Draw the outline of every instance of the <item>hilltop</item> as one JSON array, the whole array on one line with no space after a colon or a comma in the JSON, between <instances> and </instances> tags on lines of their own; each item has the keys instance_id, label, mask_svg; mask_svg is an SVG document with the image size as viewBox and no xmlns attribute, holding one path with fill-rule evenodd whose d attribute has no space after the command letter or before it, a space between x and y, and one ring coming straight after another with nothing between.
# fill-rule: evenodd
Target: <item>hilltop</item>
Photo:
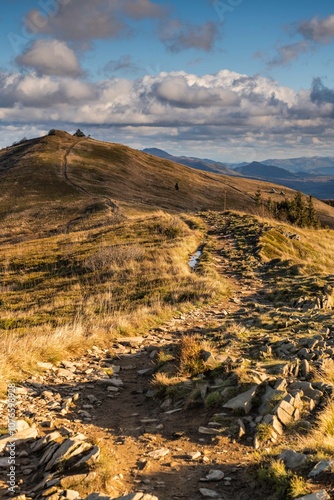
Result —
<instances>
[{"instance_id":1,"label":"hilltop","mask_svg":"<svg viewBox=\"0 0 334 500\"><path fill-rule=\"evenodd\" d=\"M158 158L123 145L98 141L88 137L76 137L62 131L55 131L52 135L25 141L0 151L0 171L2 186L0 198L0 218L3 229L1 239L42 234L58 233L100 223L115 216L115 212L125 214L133 211L165 209L172 212L231 209L254 213L258 210L253 197L259 187L265 197L269 196L280 201L279 195L269 195L273 189L280 193L282 187L275 184L200 171L181 165L167 159ZM334 209L318 201L315 206L322 224L334 226ZM286 197L293 197L294 190L285 189Z\"/></svg>"}]
</instances>

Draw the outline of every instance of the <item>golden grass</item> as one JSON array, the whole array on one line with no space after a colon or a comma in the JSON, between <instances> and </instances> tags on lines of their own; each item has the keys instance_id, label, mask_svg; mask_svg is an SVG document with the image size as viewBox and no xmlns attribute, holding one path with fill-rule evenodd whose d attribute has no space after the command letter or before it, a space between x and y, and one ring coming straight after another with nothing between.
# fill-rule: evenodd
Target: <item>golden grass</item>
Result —
<instances>
[{"instance_id":1,"label":"golden grass","mask_svg":"<svg viewBox=\"0 0 334 500\"><path fill-rule=\"evenodd\" d=\"M178 350L179 370L181 375L188 376L194 376L201 373L205 370L205 362L202 355L204 347L203 343L198 336L190 335L185 335L181 340L178 346Z\"/></svg>"},{"instance_id":2,"label":"golden grass","mask_svg":"<svg viewBox=\"0 0 334 500\"><path fill-rule=\"evenodd\" d=\"M1 359L0 374L3 389L5 381L30 372L37 360L57 361L71 353L79 353L92 342L108 342L117 336L142 332L166 320L178 311L187 310L193 305L214 300L227 293L227 287L221 280L203 276L191 271L188 265L189 255L196 250L203 237L203 229L197 229L196 220L192 224L193 230L180 218L161 212L157 214L145 214L119 224L19 243L6 244L0 248L0 277L2 296L0 303L0 353Z\"/></svg>"},{"instance_id":3,"label":"golden grass","mask_svg":"<svg viewBox=\"0 0 334 500\"><path fill-rule=\"evenodd\" d=\"M334 444L334 401L332 400L318 416L316 424L313 426L313 430L304 436L300 436L298 442L298 449L302 451L308 450L313 453L313 458L316 462L323 459L331 458L333 454Z\"/></svg>"},{"instance_id":4,"label":"golden grass","mask_svg":"<svg viewBox=\"0 0 334 500\"><path fill-rule=\"evenodd\" d=\"M275 227L264 234L261 239L262 248L261 253L262 258L266 261L278 258L284 261L291 261L291 264L297 265L303 274L312 274L316 273L323 274L327 274L334 273L334 231L329 229L322 229L316 230L296 228L290 226L280 225L271 220L271 224ZM300 235L300 241L291 239L282 234L279 228L283 228L283 231Z\"/></svg>"},{"instance_id":5,"label":"golden grass","mask_svg":"<svg viewBox=\"0 0 334 500\"><path fill-rule=\"evenodd\" d=\"M268 499L275 500L291 500L307 494L311 492L306 480L302 477L297 475L286 469L285 463L281 460L272 460L267 461L266 458L264 464L258 469L257 474L259 482L268 489Z\"/></svg>"}]
</instances>

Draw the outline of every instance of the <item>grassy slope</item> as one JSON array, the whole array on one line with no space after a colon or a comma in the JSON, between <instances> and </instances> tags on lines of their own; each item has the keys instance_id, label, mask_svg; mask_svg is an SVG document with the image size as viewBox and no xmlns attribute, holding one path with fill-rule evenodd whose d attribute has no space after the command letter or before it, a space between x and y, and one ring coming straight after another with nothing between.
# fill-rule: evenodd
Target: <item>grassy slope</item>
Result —
<instances>
[{"instance_id":1,"label":"grassy slope","mask_svg":"<svg viewBox=\"0 0 334 500\"><path fill-rule=\"evenodd\" d=\"M2 186L0 198L1 243L0 250L0 278L1 282L0 327L3 372L16 365L30 366L32 360L63 356L70 342L67 329L78 332L78 337L111 334L147 325L147 318L158 317L192 302L210 300L224 289L224 284L216 282L216 278L191 273L187 265L187 257L203 240L205 232L196 221L183 222L190 216L183 214L206 208L222 209L225 189L227 193L227 207L257 213L252 197L259 185L268 196L273 185L196 171L166 160L162 160L121 145L105 143L89 139L79 140L63 131L55 135L29 141L0 151L0 175ZM317 208L323 211L323 220L333 217L334 209L319 202ZM26 350L32 351L31 359L19 363L15 355ZM64 171L66 155L68 161L66 178ZM176 215L158 212L162 208ZM293 196L293 191L284 189L288 196ZM121 209L115 211L109 200ZM174 188L177 181L180 187L179 192Z\"/></svg>"},{"instance_id":2,"label":"grassy slope","mask_svg":"<svg viewBox=\"0 0 334 500\"><path fill-rule=\"evenodd\" d=\"M0 248L0 381L21 377L24 371L30 371L38 360L58 360L64 358L71 352L80 355L80 349L85 348L93 342L107 343L117 335L136 334L164 321L177 310L184 310L197 303L207 302L227 293L227 286L208 265L202 274L192 272L188 265L189 254L196 250L204 235L201 221L189 216L172 216L161 212L89 230L71 232L66 235L56 235L46 238L3 244Z\"/></svg>"},{"instance_id":3,"label":"grassy slope","mask_svg":"<svg viewBox=\"0 0 334 500\"><path fill-rule=\"evenodd\" d=\"M117 204L123 213L130 213L133 209L143 211L161 208L171 211L195 211L205 209L221 210L224 206L225 190L227 208L256 213L253 197L258 187L262 189L264 198L282 199L281 195L269 195L274 184L201 172L169 161L151 156L122 145L102 142L87 138L82 140L60 131L55 135L29 141L0 151L0 175L2 186L0 198L0 219L2 226L1 241L8 240L13 236L21 237L49 234L50 231L63 232L74 229L86 229L109 221L114 214L109 201ZM316 201L316 207L323 223L334 226L334 208ZM64 160L68 152L68 179L64 174ZM284 188L288 198L293 196L294 191ZM174 189L177 181L180 189ZM275 186L279 193L280 188Z\"/></svg>"}]
</instances>

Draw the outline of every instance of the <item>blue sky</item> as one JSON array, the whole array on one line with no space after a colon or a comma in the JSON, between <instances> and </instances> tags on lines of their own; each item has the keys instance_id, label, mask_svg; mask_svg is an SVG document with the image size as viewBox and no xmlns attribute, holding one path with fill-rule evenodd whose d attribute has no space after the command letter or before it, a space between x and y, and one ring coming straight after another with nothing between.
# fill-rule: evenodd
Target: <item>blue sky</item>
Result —
<instances>
[{"instance_id":1,"label":"blue sky","mask_svg":"<svg viewBox=\"0 0 334 500\"><path fill-rule=\"evenodd\" d=\"M159 147L172 153L211 157L223 161L261 160L270 157L333 155L334 82L333 67L334 25L334 8L332 0L288 0L203 0L178 2L169 0L3 0L0 21L0 120L0 147L24 136L30 137L43 134L51 128L61 128L70 131L80 127L96 138L124 143L137 148Z\"/></svg>"}]
</instances>

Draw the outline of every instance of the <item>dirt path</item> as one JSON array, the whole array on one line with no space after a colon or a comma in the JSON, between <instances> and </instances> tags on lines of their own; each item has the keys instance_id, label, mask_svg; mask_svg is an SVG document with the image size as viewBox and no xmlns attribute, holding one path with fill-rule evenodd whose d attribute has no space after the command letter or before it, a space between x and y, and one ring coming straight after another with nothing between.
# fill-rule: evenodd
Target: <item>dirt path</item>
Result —
<instances>
[{"instance_id":1,"label":"dirt path","mask_svg":"<svg viewBox=\"0 0 334 500\"><path fill-rule=\"evenodd\" d=\"M152 375L157 367L157 356L160 351L173 352L184 335L194 334L223 343L225 352L237 359L249 350L248 344L241 341L242 347L236 354L235 344L226 334L227 329L256 323L255 306L270 314L276 312L275 305L263 294L271 282L257 256L257 228L253 227L240 239L234 237L227 224L223 232L211 222L211 234L217 241L217 250L214 257L217 270L229 280L234 291L231 298L215 305L196 309L187 314L176 316L161 328L151 330L141 337L119 339L107 350L94 348L81 359L62 363L59 368L47 366L43 375L30 378L25 385L31 392L23 396L20 417L28 417L39 424L50 420L55 428L70 428L73 433L83 433L101 448L101 463L98 467L98 482L92 483L95 490L115 498L131 492L146 492L162 500L178 499L201 500L205 497L204 489L211 491L211 498L226 500L266 500L269 491L262 491L253 476L254 458L253 438L245 436L239 441L231 431L223 432L214 414L226 415L220 408L185 402L185 397L158 398L152 385ZM71 488L81 493L81 498L92 491L93 486L79 486ZM222 473L219 481L205 480L212 470ZM46 402L45 390L51 392L51 401ZM214 379L210 384L219 386L220 382ZM22 484L30 483L26 475ZM63 404L71 398L69 406ZM34 499L41 498L38 491ZM52 500L61 498L55 495ZM237 415L234 422L239 422ZM248 422L252 425L252 417Z\"/></svg>"},{"instance_id":2,"label":"dirt path","mask_svg":"<svg viewBox=\"0 0 334 500\"><path fill-rule=\"evenodd\" d=\"M93 199L99 199L83 187L77 183L72 180L69 176L69 164L68 159L70 155L78 144L88 139L81 138L69 147L66 151L63 160L63 175L67 183L76 189ZM112 208L117 210L119 207L108 197L102 196L106 203Z\"/></svg>"}]
</instances>

